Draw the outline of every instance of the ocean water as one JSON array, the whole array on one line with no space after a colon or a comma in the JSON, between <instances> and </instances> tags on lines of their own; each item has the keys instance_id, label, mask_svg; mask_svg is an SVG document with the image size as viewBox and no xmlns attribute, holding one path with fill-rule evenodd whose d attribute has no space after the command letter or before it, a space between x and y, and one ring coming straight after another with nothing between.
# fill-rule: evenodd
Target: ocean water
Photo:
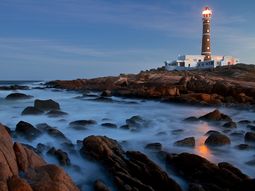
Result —
<instances>
[{"instance_id":1,"label":"ocean water","mask_svg":"<svg viewBox=\"0 0 255 191\"><path fill-rule=\"evenodd\" d=\"M58 128L69 139L76 145L76 151L80 146L76 144L77 140L81 140L90 135L104 135L117 140L122 146L124 150L138 150L145 153L166 171L165 167L155 156L152 151L145 149L146 144L151 143L158 142L163 145L163 150L172 153L178 153L185 152L194 153L204 157L215 163L222 162L229 162L239 168L245 173L254 178L255 178L255 168L246 164L246 162L255 158L255 150L238 150L235 146L244 142L244 136L231 136L230 134L237 131L247 132L248 128L244 125L238 125L238 128L225 133L231 138L231 145L217 148L209 148L203 144L206 138L205 133L210 130L222 131L225 129L220 126L201 121L194 123L184 121L185 118L192 116L200 116L216 109L211 107L205 107L178 105L138 99L128 99L113 97L113 102L105 102L95 101L93 97L79 97L82 93L69 91L52 89L35 89L35 87L41 86L39 82L25 82L25 84L30 84L31 90L5 91L0 91L0 123L6 125L13 130L15 130L16 124L22 120L30 123L35 126L40 123L46 123L53 127ZM60 141L45 134L32 141L28 141L19 137L15 137L13 141L29 144L35 147L40 143L62 149L68 153L72 165L68 167L64 167L76 183L81 186L83 190L92 190L92 183L97 179L101 179L110 184L109 178L102 167L96 163L83 159L78 152L70 151L63 146ZM52 99L58 102L61 106L61 110L68 113L68 115L60 118L52 118L45 115L33 116L22 116L21 113L26 106L33 106L34 99ZM254 110L241 110L222 107L220 111L232 117L233 121L246 120L255 121ZM147 121L147 126L139 129L139 131L124 130L119 127L125 124L125 120L137 114ZM72 120L91 119L97 121L97 124L89 126L84 130L76 130L68 126ZM195 148L176 147L173 142L190 136L194 136L196 140L196 144ZM8 101L4 99L9 93L19 92L34 96L33 99L26 100ZM58 161L52 157L44 153L43 156L46 161L50 163L58 164ZM116 124L118 128L114 129L102 127L101 123L109 122ZM173 177L181 184L185 189L185 183L179 177ZM180 128L181 132L177 133Z\"/></svg>"}]
</instances>

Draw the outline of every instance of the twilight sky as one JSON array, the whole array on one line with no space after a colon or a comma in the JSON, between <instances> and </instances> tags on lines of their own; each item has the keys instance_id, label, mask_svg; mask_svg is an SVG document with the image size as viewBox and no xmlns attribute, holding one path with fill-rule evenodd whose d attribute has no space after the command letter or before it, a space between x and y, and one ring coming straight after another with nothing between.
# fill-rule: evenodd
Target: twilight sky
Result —
<instances>
[{"instance_id":1,"label":"twilight sky","mask_svg":"<svg viewBox=\"0 0 255 191\"><path fill-rule=\"evenodd\" d=\"M161 66L165 60L174 60L178 54L200 54L201 34L202 27L201 12L204 6L208 5L213 9L212 32L212 53L219 55L232 55L238 57L241 62L255 64L255 0L250 0L0 0L0 80L12 80L37 79L41 80L60 79L88 78L106 75L117 75L121 73L129 73Z\"/></svg>"}]
</instances>

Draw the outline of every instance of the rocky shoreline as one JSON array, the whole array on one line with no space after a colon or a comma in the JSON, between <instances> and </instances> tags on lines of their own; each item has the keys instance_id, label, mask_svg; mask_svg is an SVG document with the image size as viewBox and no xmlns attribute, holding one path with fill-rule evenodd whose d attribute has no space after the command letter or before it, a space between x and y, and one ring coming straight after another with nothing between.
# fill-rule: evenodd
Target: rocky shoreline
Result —
<instances>
[{"instance_id":1,"label":"rocky shoreline","mask_svg":"<svg viewBox=\"0 0 255 191\"><path fill-rule=\"evenodd\" d=\"M190 71L175 71L153 70L140 72L139 74L124 74L114 77L105 77L90 79L81 79L65 81L61 80L47 82L46 87L80 91L86 94L90 91L101 91L103 97L112 96L119 96L135 98L156 99L177 103L213 105L224 105L231 106L235 105L244 106L253 106L255 103L255 65L236 64L238 65L215 68L214 70L202 71L198 70Z\"/></svg>"}]
</instances>

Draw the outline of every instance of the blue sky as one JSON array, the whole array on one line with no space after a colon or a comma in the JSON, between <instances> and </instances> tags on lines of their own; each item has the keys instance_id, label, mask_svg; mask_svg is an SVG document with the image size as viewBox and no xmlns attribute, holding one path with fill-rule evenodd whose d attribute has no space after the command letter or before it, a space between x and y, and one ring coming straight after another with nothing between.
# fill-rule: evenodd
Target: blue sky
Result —
<instances>
[{"instance_id":1,"label":"blue sky","mask_svg":"<svg viewBox=\"0 0 255 191\"><path fill-rule=\"evenodd\" d=\"M255 26L254 22L255 16L255 0L150 0L0 0L0 80L6 80L41 79L45 80L54 79L63 79L86 78L109 75L117 75L121 73L136 73L140 71L161 66L165 60L173 60L179 54L200 54L201 34L202 27L201 12L204 6L208 5L213 9L212 32L212 53L219 55L232 55L237 57L244 63L255 63Z\"/></svg>"}]
</instances>

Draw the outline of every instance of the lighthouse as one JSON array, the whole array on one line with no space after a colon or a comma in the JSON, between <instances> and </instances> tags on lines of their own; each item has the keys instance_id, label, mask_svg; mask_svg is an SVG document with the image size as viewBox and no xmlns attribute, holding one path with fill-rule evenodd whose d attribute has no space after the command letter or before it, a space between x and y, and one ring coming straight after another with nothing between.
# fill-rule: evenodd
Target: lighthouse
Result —
<instances>
[{"instance_id":1,"label":"lighthouse","mask_svg":"<svg viewBox=\"0 0 255 191\"><path fill-rule=\"evenodd\" d=\"M211 42L210 35L211 23L212 11L209 7L205 7L202 13L203 26L202 41L201 55L204 55L204 61L208 61L212 59L211 56Z\"/></svg>"}]
</instances>

